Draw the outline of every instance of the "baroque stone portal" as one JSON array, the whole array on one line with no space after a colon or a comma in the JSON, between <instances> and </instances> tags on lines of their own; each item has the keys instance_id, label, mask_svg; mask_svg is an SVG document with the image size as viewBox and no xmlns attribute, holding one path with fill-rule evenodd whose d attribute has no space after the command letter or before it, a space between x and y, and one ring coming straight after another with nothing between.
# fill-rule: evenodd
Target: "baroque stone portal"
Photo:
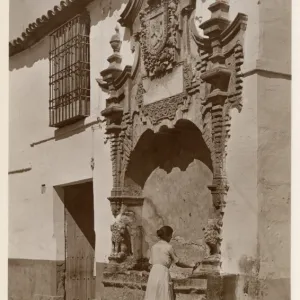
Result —
<instances>
[{"instance_id":1,"label":"baroque stone portal","mask_svg":"<svg viewBox=\"0 0 300 300\"><path fill-rule=\"evenodd\" d=\"M111 146L111 154L113 173L113 187L109 200L116 220L112 227L112 245L111 262L123 265L130 261L130 267L138 268L145 261L143 251L144 237L142 209L144 200L143 185L133 178L130 167L133 157L139 151L137 145L147 131L162 135L175 134L193 126L201 133L205 146L210 153L212 180L208 187L212 197L212 208L209 213L207 224L204 229L204 238L207 249L207 254L196 272L218 272L220 267L220 247L222 240L222 222L227 193L229 186L226 179L226 145L230 136L231 110L235 108L240 111L242 107L242 91L243 75L240 70L243 63L243 38L246 27L247 16L239 14L231 23L228 19L229 4L225 1L217 1L210 6L211 18L199 26L203 30L204 38L200 34L195 25L195 15L196 1L162 0L151 1L131 0L121 15L120 24L130 29L135 59L133 65L121 69L121 39L118 27L111 40L113 53L108 59L109 67L101 72L102 79L97 79L100 87L109 94L102 114L106 119L106 134Z\"/></svg>"}]
</instances>

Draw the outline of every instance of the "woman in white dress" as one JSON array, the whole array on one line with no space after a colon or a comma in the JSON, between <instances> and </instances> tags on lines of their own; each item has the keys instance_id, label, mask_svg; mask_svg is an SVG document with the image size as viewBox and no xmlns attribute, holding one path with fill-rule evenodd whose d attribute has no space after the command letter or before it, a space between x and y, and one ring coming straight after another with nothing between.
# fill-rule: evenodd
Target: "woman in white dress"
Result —
<instances>
[{"instance_id":1,"label":"woman in white dress","mask_svg":"<svg viewBox=\"0 0 300 300\"><path fill-rule=\"evenodd\" d=\"M172 238L173 230L170 226L164 226L157 231L157 235L160 239L151 249L151 253L149 262L152 266L149 276L147 287L144 300L174 300L175 298L173 287L169 271L169 269L172 264L173 263L182 268L193 268L197 265L193 264L189 264L181 262L177 257L173 248L169 243Z\"/></svg>"}]
</instances>

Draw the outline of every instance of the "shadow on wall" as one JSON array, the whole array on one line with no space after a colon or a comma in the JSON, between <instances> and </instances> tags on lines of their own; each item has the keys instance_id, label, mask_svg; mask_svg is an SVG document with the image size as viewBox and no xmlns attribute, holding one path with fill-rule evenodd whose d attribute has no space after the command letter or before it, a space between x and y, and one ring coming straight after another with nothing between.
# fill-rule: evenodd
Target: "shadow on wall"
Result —
<instances>
[{"instance_id":1,"label":"shadow on wall","mask_svg":"<svg viewBox=\"0 0 300 300\"><path fill-rule=\"evenodd\" d=\"M45 37L45 38L36 44L29 48L9 58L9 71L12 71L21 69L25 67L30 68L37 62L43 60L47 59L48 61L49 55L49 49L50 45L48 37Z\"/></svg>"},{"instance_id":2,"label":"shadow on wall","mask_svg":"<svg viewBox=\"0 0 300 300\"><path fill-rule=\"evenodd\" d=\"M77 237L84 237L85 241L89 243L93 250L95 247L95 242L94 219L94 210L93 187L93 181L89 182L78 184L66 186L64 189L64 206L68 213L66 216L67 225L69 229L70 235L66 237L67 241L68 242L77 242L72 240L72 234L77 233ZM71 238L71 241L67 240ZM75 247L74 243L72 246ZM70 228L73 230L71 232ZM81 241L82 244L84 241Z\"/></svg>"},{"instance_id":3,"label":"shadow on wall","mask_svg":"<svg viewBox=\"0 0 300 300\"><path fill-rule=\"evenodd\" d=\"M117 1L113 0L107 0L103 1L101 0L97 0L92 4L91 8L93 11L93 16L91 16L91 26L96 26L99 22L103 21L107 18L111 18L114 14L116 11L120 11L121 7L122 9L123 4L127 4L128 0L121 0Z\"/></svg>"},{"instance_id":4,"label":"shadow on wall","mask_svg":"<svg viewBox=\"0 0 300 300\"><path fill-rule=\"evenodd\" d=\"M9 71L17 70L25 67L30 68L34 65L37 61L49 58L49 40L47 34L43 40L35 44L31 47L11 57L9 61ZM109 17L113 16L115 12L120 10L123 4L127 4L128 0L122 0L118 1L112 0L107 0L103 1L97 0L92 5L93 13L91 17L91 26L95 26L95 25Z\"/></svg>"},{"instance_id":5,"label":"shadow on wall","mask_svg":"<svg viewBox=\"0 0 300 300\"><path fill-rule=\"evenodd\" d=\"M154 133L152 130L148 130L142 135L130 157L130 162L126 173L125 186L128 182L130 188L138 187L141 192L145 183L151 173L158 167L164 170L168 174L176 167L183 171L185 171L194 160L199 160L205 164L211 171L213 170L210 152L203 139L201 132L192 122L186 120L182 120L176 123L175 129L170 129L166 127L162 127L158 133ZM142 164L144 168L140 168Z\"/></svg>"},{"instance_id":6,"label":"shadow on wall","mask_svg":"<svg viewBox=\"0 0 300 300\"><path fill-rule=\"evenodd\" d=\"M88 126L86 125L85 124L85 120L83 119L84 120L80 120L75 123L65 126L64 127L55 129L54 133L55 139L55 141L57 141L65 139L81 133L85 131Z\"/></svg>"}]
</instances>

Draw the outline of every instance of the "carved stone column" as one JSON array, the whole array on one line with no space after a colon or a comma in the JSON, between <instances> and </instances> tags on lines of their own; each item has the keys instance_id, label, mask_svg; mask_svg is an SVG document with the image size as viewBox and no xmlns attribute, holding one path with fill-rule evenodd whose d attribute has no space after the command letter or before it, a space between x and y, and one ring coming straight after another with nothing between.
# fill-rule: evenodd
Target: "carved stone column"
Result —
<instances>
[{"instance_id":1,"label":"carved stone column","mask_svg":"<svg viewBox=\"0 0 300 300\"><path fill-rule=\"evenodd\" d=\"M116 264L123 264L123 268L139 268L142 260L142 244L143 238L141 214L142 210L143 198L138 195L130 195L130 190L126 189L124 183L126 166L127 166L131 150L130 141L131 133L131 127L130 112L124 103L129 99L125 99L126 80L131 71L130 67L126 67L123 71L121 67L122 58L120 54L121 44L122 44L118 27L115 28L116 32L112 37L110 43L114 53L108 58L109 66L101 72L102 79L97 79L99 86L110 95L106 100L106 108L102 111L102 115L106 118L106 130L107 138L110 142L113 177L113 185L111 195L108 199L110 201L112 213L115 218L115 222L111 225L112 237L112 247L111 254L109 258L110 263Z\"/></svg>"},{"instance_id":2,"label":"carved stone column","mask_svg":"<svg viewBox=\"0 0 300 300\"><path fill-rule=\"evenodd\" d=\"M213 184L209 187L211 191L213 203L215 209L212 213L209 220L208 225L205 231L205 240L210 250L210 256L205 262L204 267L206 263L216 271L220 268L220 256L221 232L223 215L223 211L225 204L225 197L228 189L224 167L225 165L225 145L227 138L227 134L225 121L226 113L224 108L225 101L228 96L228 87L231 71L225 66L225 58L222 52L222 47L220 37L221 32L228 26L229 22L227 16L229 9L229 5L224 1L217 1L208 8L212 12L211 19L205 22L200 26L203 30L204 34L208 36L212 51L212 55L210 56L211 68L203 73L201 78L212 86L210 92L207 96L207 101L211 103L212 142L214 151L213 154Z\"/></svg>"},{"instance_id":3,"label":"carved stone column","mask_svg":"<svg viewBox=\"0 0 300 300\"><path fill-rule=\"evenodd\" d=\"M239 35L245 27L241 26L242 20L245 21L245 16L240 15L235 21L236 24L229 22L228 18L229 6L228 1L222 0L218 0L209 7L211 13L211 18L199 26L208 38L206 45L208 44L208 49L200 49L204 61L206 66L201 75L201 79L206 83L208 87L204 105L210 109L211 144L213 167L213 183L208 187L211 191L213 204L213 210L210 215L207 226L204 230L205 241L209 248L209 255L205 258L200 267L201 271L219 272L221 264L221 251L222 233L223 217L227 192L229 187L227 182L226 173L226 149L230 128L230 112L231 108L240 106L242 88L241 90L242 76L240 70L242 54L242 48L240 45ZM228 29L235 29L235 31Z\"/></svg>"}]
</instances>

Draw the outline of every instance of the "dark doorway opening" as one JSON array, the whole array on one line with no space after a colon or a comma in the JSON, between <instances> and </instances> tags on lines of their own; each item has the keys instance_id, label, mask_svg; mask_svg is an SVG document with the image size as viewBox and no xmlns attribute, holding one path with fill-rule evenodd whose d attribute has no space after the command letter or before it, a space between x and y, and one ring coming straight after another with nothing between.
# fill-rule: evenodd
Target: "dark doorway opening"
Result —
<instances>
[{"instance_id":1,"label":"dark doorway opening","mask_svg":"<svg viewBox=\"0 0 300 300\"><path fill-rule=\"evenodd\" d=\"M66 300L90 300L95 298L95 287L94 268L95 246L94 215L93 183L91 181L79 184L71 185L64 187L65 219L65 248L66 270L65 284Z\"/></svg>"}]
</instances>

